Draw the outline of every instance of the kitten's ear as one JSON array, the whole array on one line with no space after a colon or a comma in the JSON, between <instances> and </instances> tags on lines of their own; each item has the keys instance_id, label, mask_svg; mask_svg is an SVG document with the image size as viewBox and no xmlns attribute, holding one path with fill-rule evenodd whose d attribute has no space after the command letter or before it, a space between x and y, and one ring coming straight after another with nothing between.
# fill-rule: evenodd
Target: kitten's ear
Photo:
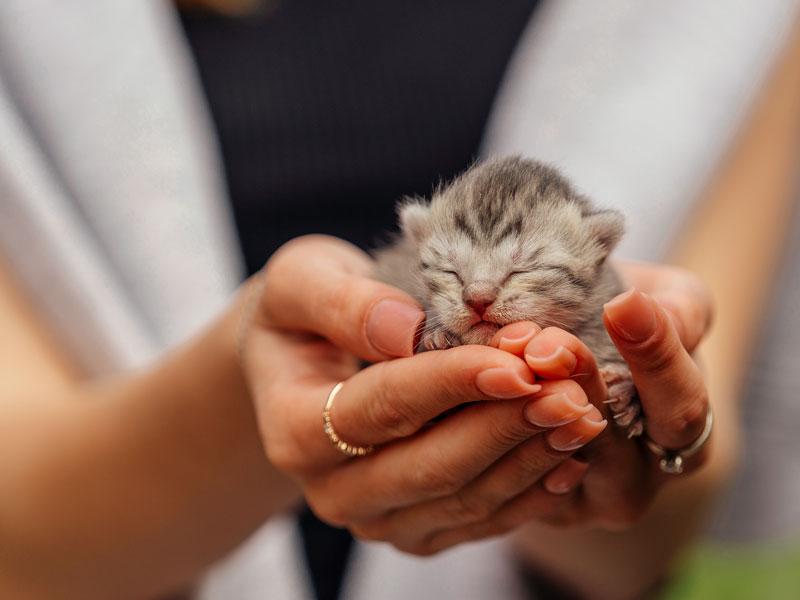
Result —
<instances>
[{"instance_id":1,"label":"kitten's ear","mask_svg":"<svg viewBox=\"0 0 800 600\"><path fill-rule=\"evenodd\" d=\"M584 217L584 222L592 237L599 245L603 253L601 260L608 256L624 235L625 227L623 214L615 210L601 210L589 214Z\"/></svg>"},{"instance_id":2,"label":"kitten's ear","mask_svg":"<svg viewBox=\"0 0 800 600\"><path fill-rule=\"evenodd\" d=\"M412 199L405 201L399 206L398 211L401 230L407 236L414 242L420 242L426 237L430 229L429 223L430 213L430 207L421 201Z\"/></svg>"}]
</instances>

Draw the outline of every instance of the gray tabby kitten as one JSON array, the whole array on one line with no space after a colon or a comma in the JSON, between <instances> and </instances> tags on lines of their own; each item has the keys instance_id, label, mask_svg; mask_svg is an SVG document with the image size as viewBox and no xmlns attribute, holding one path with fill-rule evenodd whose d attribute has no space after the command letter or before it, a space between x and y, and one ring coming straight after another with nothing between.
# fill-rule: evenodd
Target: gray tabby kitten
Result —
<instances>
[{"instance_id":1,"label":"gray tabby kitten","mask_svg":"<svg viewBox=\"0 0 800 600\"><path fill-rule=\"evenodd\" d=\"M515 156L474 165L452 183L436 190L430 203L417 199L405 201L398 206L402 234L393 245L376 252L378 278L411 294L425 308L427 319L421 336L419 350L443 349L464 344L488 344L496 331L508 323L529 319L542 327L557 326L577 335L593 351L609 388L608 403L618 425L626 428L630 438L641 434L644 426L629 370L605 331L601 317L603 304L624 290L618 276L606 259L624 233L624 217L615 210L597 210L588 199L578 193L554 168Z\"/></svg>"}]
</instances>

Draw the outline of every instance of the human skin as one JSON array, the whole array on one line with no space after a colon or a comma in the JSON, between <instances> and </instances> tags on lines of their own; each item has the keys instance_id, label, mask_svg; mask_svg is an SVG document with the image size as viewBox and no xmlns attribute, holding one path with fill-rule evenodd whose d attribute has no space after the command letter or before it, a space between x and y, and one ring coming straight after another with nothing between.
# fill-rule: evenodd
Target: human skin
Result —
<instances>
[{"instance_id":1,"label":"human skin","mask_svg":"<svg viewBox=\"0 0 800 600\"><path fill-rule=\"evenodd\" d=\"M350 529L362 538L387 541L404 550L425 556L466 541L503 533L533 519L618 528L632 523L647 509L657 489L669 479L655 467L655 459L613 427L599 430L595 411L581 417L573 407L592 405L602 413L606 389L591 352L575 336L554 327L542 331L533 323L515 323L497 333L495 347L465 346L411 356L422 316L413 300L400 291L370 279L371 259L348 243L322 236L307 236L285 245L270 261L263 272L261 297L248 341L245 362L270 462L297 480L309 504L324 520ZM631 364L654 439L668 447L688 446L701 432L708 404L702 376L684 346L694 347L710 321L709 296L697 279L680 270L639 265L621 265L624 273L656 294L671 294L668 311L637 291L626 293L607 306L605 317L614 340L650 325L650 341L632 349L631 342L619 346ZM319 419L326 395L338 381L346 381L331 411L337 434L353 445L379 445L377 453L349 460L320 435ZM397 303L391 339L375 339L375 314L388 298ZM475 400L487 401L462 410L429 428L424 425L446 409ZM596 438L581 462L567 457ZM689 461L687 473L705 462L705 451ZM379 362L359 371L356 358ZM670 402L664 403L662 387L670 381ZM494 389L488 389L483 377L490 372ZM659 269L668 271L669 277L654 277ZM535 379L542 389L526 388Z\"/></svg>"},{"instance_id":2,"label":"human skin","mask_svg":"<svg viewBox=\"0 0 800 600\"><path fill-rule=\"evenodd\" d=\"M137 599L154 597L196 580L208 565L235 547L263 521L299 500L297 488L265 460L251 404L236 356L236 331L240 313L240 296L201 334L144 370L88 380L60 349L0 262L0 424L0 597L19 599Z\"/></svg>"},{"instance_id":3,"label":"human skin","mask_svg":"<svg viewBox=\"0 0 800 600\"><path fill-rule=\"evenodd\" d=\"M529 366L513 352L487 347L470 347L383 362L358 373L353 355L324 340L322 333L376 361L392 356L375 348L370 339L410 355L414 329L405 338L385 320L368 320L376 295L357 293L377 282L347 272L344 296L318 295L306 288L310 313L296 312L307 333L265 322L268 313L257 313L248 341L248 363L259 351L268 351L250 368L261 436L239 365L236 347L244 293L205 331L146 370L93 381L83 379L53 343L8 276L0 276L0 316L5 334L0 340L2 396L0 426L0 537L0 593L14 598L141 598L168 591L194 579L262 522L299 499L298 488L265 458L261 439L278 466L303 484L314 507L334 521L348 521L353 511L359 512L355 530L393 511L418 523L410 538L391 540L408 551L437 551L437 547L419 548L426 521L437 509L460 511L476 502L502 503L535 480L539 481L540 515L568 503L571 489L578 484L586 467L552 446L581 437L594 440L603 425L582 415L588 405L581 386L568 380L549 382L544 386L563 386L572 404L537 397ZM334 421L343 435L358 443L381 442L382 436L409 433L441 408L477 398L495 398L451 416L434 428L406 438L366 459L348 460L333 449L321 430L321 409L332 382L352 377L335 404ZM336 251L357 252L338 240L310 240L322 244L319 255L330 259ZM529 403L541 409L535 420L553 425L534 425L523 416ZM552 481L545 473L561 463L561 477ZM381 287L378 296L398 298L396 289ZM319 281L334 272L327 263L319 272ZM292 245L307 251L308 239ZM478 475L490 464L491 478Z\"/></svg>"},{"instance_id":4,"label":"human skin","mask_svg":"<svg viewBox=\"0 0 800 600\"><path fill-rule=\"evenodd\" d=\"M63 354L5 272L0 270L0 489L0 596L18 598L142 598L166 592L199 576L207 566L243 540L256 526L299 499L299 488L265 460L261 434L269 447L273 419L285 419L292 437L301 436L305 413L285 402L286 415L267 408L287 391L276 384L269 398L269 382L252 373L260 431L255 426L251 402L235 351L242 295L206 331L147 370L88 382ZM727 476L737 446L736 399L748 349L780 249L791 200L787 183L797 162L799 44L794 43L794 67L783 70L738 148L677 256L717 291L716 332L702 350L718 421L704 469L662 487L658 496L629 507L628 521L639 520L625 529L548 526L544 520L604 519L602 504L576 502L575 489L601 488L642 475L641 466L610 463L606 468L589 443L584 453L591 466L567 472L567 494L552 469L543 479L541 498L552 510L517 530L515 541L520 556L592 597L635 598L667 572L672 561L700 529L707 508ZM282 340L274 356L291 353L303 361L283 361L277 382L293 379L309 388L311 451L331 450L321 428L321 410L330 382L354 373L355 362L348 352L326 353L322 334L345 346L365 339L364 305L353 305L344 291L318 304L317 314L301 313L298 323L284 323L272 333L267 319L258 320L257 328L270 344ZM660 333L668 332L670 321L684 346L691 347L708 327L707 296L678 271L654 265L624 265L628 282L647 292L667 311L668 321L659 312ZM345 438L357 442L372 415L359 412L354 389L338 397L333 419ZM655 371L685 377L683 350L668 343ZM493 486L468 487L473 503L455 502L456 516L497 501ZM520 368L518 335L492 358L511 368ZM359 534L389 515L367 505L372 517L352 524ZM347 461L333 453L320 471L363 464L362 459ZM622 350L629 362L651 357L645 346ZM354 491L337 489L336 476L328 476L331 494L346 499ZM451 473L442 473L444 481L427 481L436 490L458 482ZM324 325L335 313L343 319L338 333ZM580 402L585 386L576 385L567 390L570 398ZM365 347L373 361L390 357L369 344ZM481 536L495 533L484 529L447 535ZM504 402L519 402L517 418L533 397ZM605 436L614 437L610 426L596 438L599 447ZM303 458L287 446L285 460ZM386 384L373 390L390 400ZM386 321L373 325L372 335L386 328ZM304 464L304 477L321 476ZM528 439L541 440L552 434L538 432ZM627 515L611 514L621 527ZM548 454L533 448L527 458ZM629 447L621 445L618 452L629 456ZM359 501L371 492L360 488ZM403 428L402 412L394 427ZM427 514L423 501L415 509Z\"/></svg>"},{"instance_id":5,"label":"human skin","mask_svg":"<svg viewBox=\"0 0 800 600\"><path fill-rule=\"evenodd\" d=\"M244 539L258 525L299 498L299 489L266 461L234 344L241 305L237 300L206 331L147 370L88 382L59 348L0 265L0 465L0 598L141 598L163 593L198 577L208 565ZM771 88L768 100L720 178L675 257L710 282L719 302L716 331L703 350L717 421L707 467L664 487L636 524L619 533L601 529L550 527L538 522L523 526L516 537L519 555L587 593L600 597L635 597L665 573L671 561L690 541L729 470L737 445L736 400L748 350L769 286L791 205L788 184L797 162L799 43L794 43L793 63L781 70L781 84ZM707 327L696 291L674 284L659 266L626 267L629 279L672 313L671 319L683 340ZM347 376L350 359L342 358L336 372ZM320 411L325 398L313 397ZM265 410L258 408L263 432ZM323 436L318 413L316 435ZM571 502L555 502L570 511ZM591 467L584 482L597 471ZM285 327L280 334L293 337Z\"/></svg>"},{"instance_id":6,"label":"human skin","mask_svg":"<svg viewBox=\"0 0 800 600\"><path fill-rule=\"evenodd\" d=\"M663 489L637 523L623 532L553 528L540 523L525 525L515 537L517 549L524 559L589 598L613 599L638 598L673 569L681 555L702 529L705 518L729 479L739 452L739 403L753 345L771 290L797 196L797 167L800 156L800 23L791 39L726 160L714 176L693 217L673 251L673 262L691 270L707 285L714 297L714 327L695 353L702 365L715 413L715 433L706 467L692 477L684 477ZM695 331L681 329L689 323L702 328L703 320L692 316L692 309L680 299L687 294L677 282L670 283L670 272L645 268L636 275L644 278L640 286L653 285L662 288L657 297L660 304L673 310L682 305L686 318L675 321L683 339L697 336Z\"/></svg>"},{"instance_id":7,"label":"human skin","mask_svg":"<svg viewBox=\"0 0 800 600\"><path fill-rule=\"evenodd\" d=\"M311 454L327 452L322 469L297 462L296 481L312 477L329 485L330 498L362 500L371 489L337 489L338 467L356 476L366 461L339 458L322 435L320 412L330 385L355 373L355 359L345 351L329 352L324 335L343 347L362 347L370 361L410 353L411 341L401 339L394 355L373 347L367 334L386 335L387 320L367 328L366 304L350 302L354 284L304 307L291 322L269 323L268 311L255 322L253 347L278 343L270 358L292 356L300 361L275 361L282 369L273 385L256 370L250 374L261 432L254 426L251 402L236 356L236 339L242 296L205 332L146 371L87 382L63 355L7 276L0 278L0 398L0 540L0 595L18 598L138 598L168 591L199 576L206 566L243 540L256 526L300 497L297 487L264 459L261 434L269 448L275 423L283 418L294 444L309 436ZM653 499L649 493L630 506L615 504L611 513L603 514L602 505L576 503L574 486L601 489L642 476L640 463L603 465L587 444L588 470L566 459L566 493L557 468L540 480L543 509L516 536L519 555L596 597L636 597L667 571L673 559L698 531L708 506L724 482L736 450L735 390L782 238L779 234L790 200L785 182L797 155L796 138L786 133L797 130L797 87L792 79L769 97L777 100L734 158L734 165L711 204L719 197L727 203L696 222L706 226L686 244L680 258L722 291L718 332L705 352L718 418L707 467L694 476L679 478ZM652 296L668 312L658 317L662 334L672 325L684 346L692 347L708 326L708 297L680 271L658 266L624 264L627 281ZM360 438L373 415L359 408L352 386L338 397L333 420L346 440L364 443L382 438ZM468 519L510 496L514 490L475 486L466 485L449 502ZM356 533L379 538L389 512L373 505L350 524ZM530 441L516 445L534 476L538 457L552 455L548 448L534 446L549 436L523 426ZM686 368L684 351L672 343L654 364L680 378L696 372ZM524 378L526 365L513 341L502 349L479 349ZM269 409L288 393L280 384L292 379L306 386L311 407L283 402L285 414ZM619 526L640 519L624 531L546 526L544 520L593 522L610 517ZM451 528L447 536L482 537L508 526L499 519L491 526ZM433 492L457 486L464 476L441 471L442 480L417 480ZM396 540L400 547L424 553L440 549L416 534L412 540ZM730 268L715 259L734 230L740 232L726 252L739 257ZM652 357L652 347L620 349L629 362ZM569 386L568 396L580 406L586 385ZM284 461L302 461L304 455L285 445ZM385 380L372 391L389 400ZM396 413L392 430L403 429L403 412ZM748 248L758 249L757 259L738 256ZM522 397L519 402L516 425L529 398ZM439 537L435 543L444 546L461 541ZM366 279L350 270L348 284ZM422 501L411 509L429 515ZM760 203L751 202L753 192L760 189ZM425 416L409 414L412 425ZM613 437L611 427L597 438ZM292 296L282 303L297 308Z\"/></svg>"}]
</instances>

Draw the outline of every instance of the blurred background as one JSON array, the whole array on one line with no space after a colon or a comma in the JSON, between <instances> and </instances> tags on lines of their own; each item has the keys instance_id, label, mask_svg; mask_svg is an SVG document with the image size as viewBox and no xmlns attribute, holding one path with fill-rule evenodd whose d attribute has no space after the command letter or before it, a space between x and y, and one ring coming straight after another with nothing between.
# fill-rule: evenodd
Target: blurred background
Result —
<instances>
[{"instance_id":1,"label":"blurred background","mask_svg":"<svg viewBox=\"0 0 800 600\"><path fill-rule=\"evenodd\" d=\"M183 0L176 2L67 3L3 0L0 19L0 246L41 312L86 373L98 374L143 364L196 329L217 310L246 272L254 272L282 242L307 232L327 232L369 248L395 226L394 204L402 195L427 195L436 182L453 176L480 156L519 153L556 164L590 196L627 213L630 228L619 254L636 259L673 261L700 270L717 294L723 331L710 347L742 357L744 367L721 378L717 389L742 401L743 440L733 483L714 510L706 536L689 554L666 595L675 598L800 598L800 271L800 38L795 0L670 2L543 0L404 2L281 0ZM180 280L164 283L158 269L172 262ZM152 251L168 238L178 250L156 258ZM134 250L124 255L114 248L122 236ZM69 302L49 300L43 289L54 290ZM76 290L98 290L89 304ZM166 216L153 225L154 206Z\"/></svg>"}]
</instances>

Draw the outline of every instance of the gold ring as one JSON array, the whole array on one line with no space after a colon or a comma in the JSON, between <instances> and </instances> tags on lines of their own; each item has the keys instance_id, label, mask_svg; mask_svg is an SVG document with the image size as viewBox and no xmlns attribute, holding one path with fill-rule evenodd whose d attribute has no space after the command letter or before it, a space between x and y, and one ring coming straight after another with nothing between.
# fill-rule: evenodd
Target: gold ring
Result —
<instances>
[{"instance_id":1,"label":"gold ring","mask_svg":"<svg viewBox=\"0 0 800 600\"><path fill-rule=\"evenodd\" d=\"M333 445L344 454L350 457L362 456L366 456L374 451L374 445L363 446L355 446L348 443L341 439L334 429L331 418L331 409L336 396L343 386L343 382L339 382L334 387L329 394L323 412L323 425L325 433Z\"/></svg>"}]
</instances>

